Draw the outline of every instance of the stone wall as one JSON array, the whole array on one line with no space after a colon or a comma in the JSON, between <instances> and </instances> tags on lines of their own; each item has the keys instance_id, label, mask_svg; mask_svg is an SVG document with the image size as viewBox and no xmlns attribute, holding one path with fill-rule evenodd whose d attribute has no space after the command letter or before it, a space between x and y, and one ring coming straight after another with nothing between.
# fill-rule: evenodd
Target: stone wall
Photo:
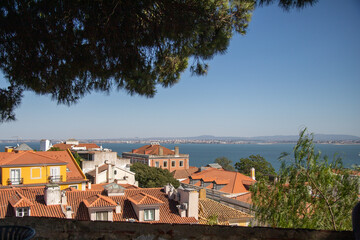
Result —
<instances>
[{"instance_id":1,"label":"stone wall","mask_svg":"<svg viewBox=\"0 0 360 240\"><path fill-rule=\"evenodd\" d=\"M1 220L1 225L23 225L33 227L36 231L35 239L134 239L141 240L164 239L186 240L184 239L201 240L240 239L263 240L314 240L337 239L337 240L354 239L352 232L348 231L339 232L331 231L299 230L301 229L279 229L255 227L213 226L203 225L150 224L142 223L118 222L101 222L79 221L63 219L30 217L18 218L6 218Z\"/></svg>"}]
</instances>

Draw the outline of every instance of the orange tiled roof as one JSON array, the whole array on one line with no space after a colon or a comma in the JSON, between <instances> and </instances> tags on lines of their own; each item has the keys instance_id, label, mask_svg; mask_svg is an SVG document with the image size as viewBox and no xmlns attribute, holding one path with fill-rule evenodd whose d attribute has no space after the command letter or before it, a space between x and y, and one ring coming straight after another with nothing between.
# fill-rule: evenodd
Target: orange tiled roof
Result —
<instances>
[{"instance_id":1,"label":"orange tiled roof","mask_svg":"<svg viewBox=\"0 0 360 240\"><path fill-rule=\"evenodd\" d=\"M250 192L247 193L233 198L233 199L237 199L236 200L250 204L252 204L252 196Z\"/></svg>"},{"instance_id":2,"label":"orange tiled roof","mask_svg":"<svg viewBox=\"0 0 360 240\"><path fill-rule=\"evenodd\" d=\"M115 206L118 204L108 197L98 194L97 194L95 195L83 200L84 204L88 207L100 207Z\"/></svg>"},{"instance_id":3,"label":"orange tiled roof","mask_svg":"<svg viewBox=\"0 0 360 240\"><path fill-rule=\"evenodd\" d=\"M98 173L102 173L104 171L108 169L108 164L104 164L98 167ZM95 169L93 170L92 170L88 172L86 173L91 176L95 176L96 174L96 169Z\"/></svg>"},{"instance_id":4,"label":"orange tiled roof","mask_svg":"<svg viewBox=\"0 0 360 240\"><path fill-rule=\"evenodd\" d=\"M210 182L214 181L218 184L227 184L219 190L226 193L240 193L249 191L244 186L257 182L250 177L249 177L242 174L238 172L230 171L223 170L223 169L210 168L200 172L192 174L191 177L193 179L202 179L206 182ZM190 178L182 181L182 183L190 184ZM211 184L205 188L212 188L214 184ZM200 181L193 185L200 186Z\"/></svg>"},{"instance_id":5,"label":"orange tiled roof","mask_svg":"<svg viewBox=\"0 0 360 240\"><path fill-rule=\"evenodd\" d=\"M216 215L218 218L218 223L216 224L223 225L229 225L229 220L254 217L250 215L239 210L234 209L225 205L210 199L199 199L199 223L202 224L207 224L208 218L211 216Z\"/></svg>"},{"instance_id":6,"label":"orange tiled roof","mask_svg":"<svg viewBox=\"0 0 360 240\"><path fill-rule=\"evenodd\" d=\"M63 161L67 163L67 166L68 170L66 174L67 174L67 181L76 181L85 180L86 178L82 171L75 161L73 159L70 151L47 151L45 152L35 152L38 154Z\"/></svg>"},{"instance_id":7,"label":"orange tiled roof","mask_svg":"<svg viewBox=\"0 0 360 240\"><path fill-rule=\"evenodd\" d=\"M196 219L192 217L180 217L177 207L178 202L167 198L166 194L162 190L161 188L154 188L142 189L125 189L125 196L116 196L106 197L119 204L122 210L120 214L113 211L113 221L125 221L128 219L133 219L138 222L137 216L128 198L136 195L142 192L151 196L165 203L159 206L160 212L160 221L147 221L147 223L169 223L182 224L197 223ZM0 218L14 216L14 212L9 207L9 199L18 191L31 202L34 204L31 207L31 216L44 217L65 218L65 216L61 209L61 205L46 205L44 199L44 187L29 187L27 188L7 189L0 189ZM83 220L90 221L88 210L84 202L84 200L101 193L103 191L95 190L87 190L85 191L67 191L65 192L67 199L67 206L71 206L73 213L73 218L76 220Z\"/></svg>"},{"instance_id":8,"label":"orange tiled roof","mask_svg":"<svg viewBox=\"0 0 360 240\"><path fill-rule=\"evenodd\" d=\"M144 154L151 155L159 155L159 151L160 145L146 145L136 149L132 150L132 153ZM175 155L175 152L165 147L161 146L163 149L163 155Z\"/></svg>"},{"instance_id":9,"label":"orange tiled roof","mask_svg":"<svg viewBox=\"0 0 360 240\"><path fill-rule=\"evenodd\" d=\"M77 145L73 144L57 143L59 144L54 144L53 147L56 147L62 150L65 150L70 149L74 146L75 147L86 147L86 149L99 148L100 148L97 144L93 143L80 143Z\"/></svg>"},{"instance_id":10,"label":"orange tiled roof","mask_svg":"<svg viewBox=\"0 0 360 240\"><path fill-rule=\"evenodd\" d=\"M172 173L175 179L180 179L187 178L200 169L197 167L190 166L189 169L181 169L173 171Z\"/></svg>"},{"instance_id":11,"label":"orange tiled roof","mask_svg":"<svg viewBox=\"0 0 360 240\"><path fill-rule=\"evenodd\" d=\"M20 193L16 191L9 199L10 204L15 208L16 207L29 207L33 205L30 200L25 197Z\"/></svg>"},{"instance_id":12,"label":"orange tiled roof","mask_svg":"<svg viewBox=\"0 0 360 240\"><path fill-rule=\"evenodd\" d=\"M18 152L20 153L12 152L1 152L0 155L0 166L16 165L20 166L29 165L34 165L38 164L45 165L49 164L50 165L62 165L66 164L66 161L63 161L59 159L56 159L52 157L39 154L40 152L25 151L23 152Z\"/></svg>"},{"instance_id":13,"label":"orange tiled roof","mask_svg":"<svg viewBox=\"0 0 360 240\"><path fill-rule=\"evenodd\" d=\"M130 197L128 197L128 200L132 202L137 205L144 205L159 204L163 204L164 202L152 196L142 192L139 193Z\"/></svg>"}]
</instances>

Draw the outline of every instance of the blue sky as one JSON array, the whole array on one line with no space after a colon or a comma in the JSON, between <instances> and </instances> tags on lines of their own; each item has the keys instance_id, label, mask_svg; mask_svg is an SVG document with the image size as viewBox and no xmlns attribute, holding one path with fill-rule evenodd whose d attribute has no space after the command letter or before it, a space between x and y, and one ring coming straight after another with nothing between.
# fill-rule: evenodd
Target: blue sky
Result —
<instances>
[{"instance_id":1,"label":"blue sky","mask_svg":"<svg viewBox=\"0 0 360 240\"><path fill-rule=\"evenodd\" d=\"M57 104L48 96L38 96L27 91L20 107L16 111L17 121L8 123L0 124L0 139L29 138L37 139L44 138L54 139L79 138L165 137L196 136L206 134L218 136L239 136L296 135L302 127L307 126L310 132L329 134L347 134L360 136L360 0L320 0L314 7L286 12L275 6L256 8L246 36L235 35L226 54L217 56L209 62L210 68L206 77L192 77L188 72L184 73L178 84L166 89L159 87L157 95L153 99L137 96L129 96L123 91L114 91L109 95L94 93L85 97L76 105L69 107ZM4 85L4 79L0 78L0 85Z\"/></svg>"}]
</instances>

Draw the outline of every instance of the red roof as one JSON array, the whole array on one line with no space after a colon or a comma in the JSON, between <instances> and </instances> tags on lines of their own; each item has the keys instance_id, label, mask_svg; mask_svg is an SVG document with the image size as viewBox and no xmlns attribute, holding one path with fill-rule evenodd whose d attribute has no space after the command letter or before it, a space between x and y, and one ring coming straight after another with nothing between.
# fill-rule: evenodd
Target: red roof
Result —
<instances>
[{"instance_id":1,"label":"red roof","mask_svg":"<svg viewBox=\"0 0 360 240\"><path fill-rule=\"evenodd\" d=\"M108 197L98 194L97 194L83 200L84 204L88 207L99 207L114 206L114 207L118 204Z\"/></svg>"},{"instance_id":2,"label":"red roof","mask_svg":"<svg viewBox=\"0 0 360 240\"><path fill-rule=\"evenodd\" d=\"M10 198L9 201L13 208L14 207L29 207L33 205L30 201L30 200L25 197L20 193L16 191Z\"/></svg>"},{"instance_id":3,"label":"red roof","mask_svg":"<svg viewBox=\"0 0 360 240\"><path fill-rule=\"evenodd\" d=\"M182 169L176 170L172 172L174 178L177 179L182 179L187 178L199 170L199 168L197 167L190 166L189 169Z\"/></svg>"},{"instance_id":4,"label":"red roof","mask_svg":"<svg viewBox=\"0 0 360 240\"><path fill-rule=\"evenodd\" d=\"M86 149L100 148L97 144L93 143L79 143L78 145L72 144L58 143L60 144L56 144L52 146L55 147L62 149L60 150L64 150L71 149L73 147L86 147Z\"/></svg>"},{"instance_id":5,"label":"red roof","mask_svg":"<svg viewBox=\"0 0 360 240\"><path fill-rule=\"evenodd\" d=\"M160 155L159 152L160 147L164 148L163 149L163 155L175 155L175 152L165 147L158 145L146 145L134 150L133 148L132 153L144 154L149 155Z\"/></svg>"},{"instance_id":6,"label":"red roof","mask_svg":"<svg viewBox=\"0 0 360 240\"><path fill-rule=\"evenodd\" d=\"M190 177L193 179L198 179L198 180L202 179L206 182L214 182L221 185L226 185L218 190L227 193L236 193L249 192L244 185L250 185L256 182L255 180L238 172L224 170L224 169L209 168L200 172L192 174L188 179L182 181L182 183L190 184ZM212 188L213 184L212 183L205 188ZM200 180L195 185L196 186L200 186Z\"/></svg>"},{"instance_id":7,"label":"red roof","mask_svg":"<svg viewBox=\"0 0 360 240\"><path fill-rule=\"evenodd\" d=\"M113 221L127 221L127 219L133 219L138 222L137 216L128 197L132 198L140 193L146 194L166 204L159 205L160 213L160 221L147 221L147 223L173 223L182 224L197 223L196 219L192 217L180 217L176 205L179 203L166 197L168 196L163 192L161 188L152 188L142 189L125 189L125 196L105 196L101 195L101 191L96 190L76 191L66 191L67 201L67 206L71 206L73 213L73 219L90 221L87 205L84 203L84 199L89 200L93 203L96 202L96 198L107 199L119 204L122 210L120 214L113 211ZM62 211L60 205L46 205L44 199L44 187L30 187L28 188L4 189L0 189L0 218L14 216L14 212L9 204L10 199L17 191L30 201L33 205L31 207L31 216L44 217L65 218L65 215Z\"/></svg>"},{"instance_id":8,"label":"red roof","mask_svg":"<svg viewBox=\"0 0 360 240\"><path fill-rule=\"evenodd\" d=\"M135 204L138 205L146 205L159 204L163 204L164 202L152 196L142 192L139 193L130 197L128 197L128 201L129 200Z\"/></svg>"},{"instance_id":9,"label":"red roof","mask_svg":"<svg viewBox=\"0 0 360 240\"><path fill-rule=\"evenodd\" d=\"M28 165L32 165L39 164L44 165L48 164L57 165L62 165L66 164L66 162L58 159L55 159L49 156L45 156L36 152L29 151L26 151L22 152L18 152L20 153L12 152L1 152L0 155L0 166L17 165L21 166Z\"/></svg>"}]
</instances>

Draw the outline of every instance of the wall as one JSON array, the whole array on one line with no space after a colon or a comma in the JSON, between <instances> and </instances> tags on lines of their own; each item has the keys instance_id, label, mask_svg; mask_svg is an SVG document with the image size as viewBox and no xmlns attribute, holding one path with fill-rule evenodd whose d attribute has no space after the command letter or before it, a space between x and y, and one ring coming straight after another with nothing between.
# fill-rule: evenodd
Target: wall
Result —
<instances>
[{"instance_id":1,"label":"wall","mask_svg":"<svg viewBox=\"0 0 360 240\"><path fill-rule=\"evenodd\" d=\"M129 239L147 240L158 239L166 239L183 240L187 239L200 240L210 239L214 240L227 239L276 240L316 240L335 239L339 240L354 239L351 231L338 232L332 231L319 231L302 229L281 229L254 227L217 226L199 225L152 224L123 222L103 222L81 221L51 218L38 218L32 217L16 218L10 218L2 219L2 225L25 225L33 227L36 231L35 239Z\"/></svg>"},{"instance_id":2,"label":"wall","mask_svg":"<svg viewBox=\"0 0 360 240\"><path fill-rule=\"evenodd\" d=\"M88 154L92 154L93 153L93 160L86 160L82 161L82 169L84 173L86 173L94 169L95 169L95 165L97 165L99 166L105 163L106 159L107 160L113 164L115 164L117 161L117 152L111 152L99 151L95 151L93 152Z\"/></svg>"}]
</instances>

